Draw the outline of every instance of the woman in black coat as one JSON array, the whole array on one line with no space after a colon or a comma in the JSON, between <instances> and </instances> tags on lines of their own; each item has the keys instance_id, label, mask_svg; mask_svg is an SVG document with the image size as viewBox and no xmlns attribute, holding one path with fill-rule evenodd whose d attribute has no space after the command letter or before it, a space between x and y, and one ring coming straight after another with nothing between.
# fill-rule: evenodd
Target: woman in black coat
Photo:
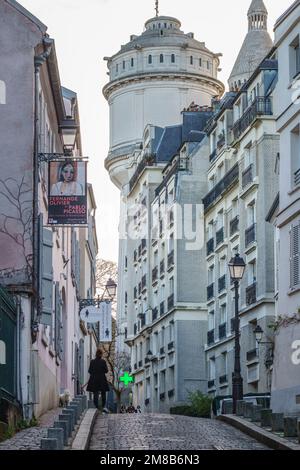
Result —
<instances>
[{"instance_id":1,"label":"woman in black coat","mask_svg":"<svg viewBox=\"0 0 300 470\"><path fill-rule=\"evenodd\" d=\"M108 371L106 361L102 357L103 354L101 350L97 350L95 359L91 361L88 372L90 374L90 378L87 385L87 391L93 393L93 399L95 407L98 409L99 403L99 392L101 392L102 404L102 408L104 413L108 413L108 409L105 408L106 402L106 393L109 389L108 383L105 375Z\"/></svg>"}]
</instances>

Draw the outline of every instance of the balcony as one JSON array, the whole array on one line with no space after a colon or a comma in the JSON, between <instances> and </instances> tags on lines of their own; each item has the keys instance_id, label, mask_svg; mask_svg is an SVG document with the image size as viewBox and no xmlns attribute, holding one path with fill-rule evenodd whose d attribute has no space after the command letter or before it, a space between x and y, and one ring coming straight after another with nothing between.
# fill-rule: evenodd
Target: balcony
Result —
<instances>
[{"instance_id":1,"label":"balcony","mask_svg":"<svg viewBox=\"0 0 300 470\"><path fill-rule=\"evenodd\" d=\"M158 280L158 266L156 266L152 271L152 284L156 283Z\"/></svg>"},{"instance_id":2,"label":"balcony","mask_svg":"<svg viewBox=\"0 0 300 470\"><path fill-rule=\"evenodd\" d=\"M230 189L236 184L238 183L239 179L239 167L238 162L220 181L204 198L203 201L204 206L204 210L207 211L224 192Z\"/></svg>"},{"instance_id":3,"label":"balcony","mask_svg":"<svg viewBox=\"0 0 300 470\"><path fill-rule=\"evenodd\" d=\"M247 169L243 171L242 176L242 187L243 189L247 186L253 182L254 176L254 171L252 163Z\"/></svg>"},{"instance_id":4,"label":"balcony","mask_svg":"<svg viewBox=\"0 0 300 470\"><path fill-rule=\"evenodd\" d=\"M142 239L141 247L142 251L142 254L145 254L147 250L147 243L146 239Z\"/></svg>"},{"instance_id":5,"label":"balcony","mask_svg":"<svg viewBox=\"0 0 300 470\"><path fill-rule=\"evenodd\" d=\"M207 337L207 344L209 345L214 344L215 341L214 336L214 330L210 330L209 332L208 330Z\"/></svg>"},{"instance_id":6,"label":"balcony","mask_svg":"<svg viewBox=\"0 0 300 470\"><path fill-rule=\"evenodd\" d=\"M214 283L213 283L207 287L207 299L208 301L212 299L213 297L214 299Z\"/></svg>"},{"instance_id":7,"label":"balcony","mask_svg":"<svg viewBox=\"0 0 300 470\"><path fill-rule=\"evenodd\" d=\"M246 288L246 303L248 306L253 304L256 303L256 283L255 283L250 286Z\"/></svg>"},{"instance_id":8,"label":"balcony","mask_svg":"<svg viewBox=\"0 0 300 470\"><path fill-rule=\"evenodd\" d=\"M256 224L251 225L249 228L245 230L245 248L246 248L250 245L256 241Z\"/></svg>"},{"instance_id":9,"label":"balcony","mask_svg":"<svg viewBox=\"0 0 300 470\"><path fill-rule=\"evenodd\" d=\"M223 131L219 136L219 138L217 142L217 146L218 150L222 150L221 149L225 144L225 134Z\"/></svg>"},{"instance_id":10,"label":"balcony","mask_svg":"<svg viewBox=\"0 0 300 470\"><path fill-rule=\"evenodd\" d=\"M162 316L165 312L165 304L166 303L162 302L160 304L160 316Z\"/></svg>"},{"instance_id":11,"label":"balcony","mask_svg":"<svg viewBox=\"0 0 300 470\"><path fill-rule=\"evenodd\" d=\"M218 279L218 291L219 293L226 289L226 275L224 275Z\"/></svg>"},{"instance_id":12,"label":"balcony","mask_svg":"<svg viewBox=\"0 0 300 470\"><path fill-rule=\"evenodd\" d=\"M210 389L214 387L215 387L215 379L212 379L208 381L208 389Z\"/></svg>"},{"instance_id":13,"label":"balcony","mask_svg":"<svg viewBox=\"0 0 300 470\"><path fill-rule=\"evenodd\" d=\"M247 359L247 361L252 361L258 358L258 350L256 347L255 349L248 351L246 355Z\"/></svg>"},{"instance_id":14,"label":"balcony","mask_svg":"<svg viewBox=\"0 0 300 470\"><path fill-rule=\"evenodd\" d=\"M165 273L165 262L163 259L160 263L160 277L162 277Z\"/></svg>"},{"instance_id":15,"label":"balcony","mask_svg":"<svg viewBox=\"0 0 300 470\"><path fill-rule=\"evenodd\" d=\"M146 273L142 278L141 286L142 290L142 291L146 290L147 286L147 278Z\"/></svg>"},{"instance_id":16,"label":"balcony","mask_svg":"<svg viewBox=\"0 0 300 470\"><path fill-rule=\"evenodd\" d=\"M214 238L211 238L207 243L207 256L210 256L214 251Z\"/></svg>"},{"instance_id":17,"label":"balcony","mask_svg":"<svg viewBox=\"0 0 300 470\"><path fill-rule=\"evenodd\" d=\"M234 124L233 131L234 140L237 140L255 120L257 118L261 116L269 116L273 115L272 108L272 101L270 97L257 97L254 102L250 105L241 118Z\"/></svg>"},{"instance_id":18,"label":"balcony","mask_svg":"<svg viewBox=\"0 0 300 470\"><path fill-rule=\"evenodd\" d=\"M152 311L152 321L154 322L158 317L158 308L154 308Z\"/></svg>"},{"instance_id":19,"label":"balcony","mask_svg":"<svg viewBox=\"0 0 300 470\"><path fill-rule=\"evenodd\" d=\"M129 189L131 192L137 182L143 170L148 166L154 166L156 163L156 159L154 155L146 155L138 165L134 174L130 180L129 185Z\"/></svg>"},{"instance_id":20,"label":"balcony","mask_svg":"<svg viewBox=\"0 0 300 470\"><path fill-rule=\"evenodd\" d=\"M300 184L300 169L298 170L294 173L294 184L295 186L299 186Z\"/></svg>"},{"instance_id":21,"label":"balcony","mask_svg":"<svg viewBox=\"0 0 300 470\"><path fill-rule=\"evenodd\" d=\"M215 149L212 153L209 158L209 161L212 162L214 161L217 155L217 149Z\"/></svg>"},{"instance_id":22,"label":"balcony","mask_svg":"<svg viewBox=\"0 0 300 470\"><path fill-rule=\"evenodd\" d=\"M173 349L174 349L174 341L173 341L169 343L168 346L168 351L169 351Z\"/></svg>"},{"instance_id":23,"label":"balcony","mask_svg":"<svg viewBox=\"0 0 300 470\"><path fill-rule=\"evenodd\" d=\"M220 385L224 384L228 382L228 378L227 374L224 375L219 377L219 383Z\"/></svg>"},{"instance_id":24,"label":"balcony","mask_svg":"<svg viewBox=\"0 0 300 470\"><path fill-rule=\"evenodd\" d=\"M239 231L239 218L237 215L235 218L230 221L230 236L232 236Z\"/></svg>"},{"instance_id":25,"label":"balcony","mask_svg":"<svg viewBox=\"0 0 300 470\"><path fill-rule=\"evenodd\" d=\"M221 229L216 232L216 246L217 246L224 242L224 227L221 228Z\"/></svg>"},{"instance_id":26,"label":"balcony","mask_svg":"<svg viewBox=\"0 0 300 470\"><path fill-rule=\"evenodd\" d=\"M226 323L219 325L219 338L220 340L226 338L227 334L227 327Z\"/></svg>"},{"instance_id":27,"label":"balcony","mask_svg":"<svg viewBox=\"0 0 300 470\"><path fill-rule=\"evenodd\" d=\"M172 250L168 255L168 270L170 270L174 265L174 250Z\"/></svg>"},{"instance_id":28,"label":"balcony","mask_svg":"<svg viewBox=\"0 0 300 470\"><path fill-rule=\"evenodd\" d=\"M174 306L174 294L173 294L169 296L168 299L168 310L171 310Z\"/></svg>"}]
</instances>

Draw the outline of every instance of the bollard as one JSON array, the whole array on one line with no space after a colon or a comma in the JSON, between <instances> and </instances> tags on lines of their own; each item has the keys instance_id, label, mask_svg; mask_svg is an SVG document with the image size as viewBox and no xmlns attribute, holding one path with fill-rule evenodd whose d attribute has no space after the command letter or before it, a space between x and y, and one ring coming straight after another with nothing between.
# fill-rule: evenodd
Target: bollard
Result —
<instances>
[{"instance_id":1,"label":"bollard","mask_svg":"<svg viewBox=\"0 0 300 470\"><path fill-rule=\"evenodd\" d=\"M76 398L72 401L76 404L78 404L80 415L83 413L83 400L78 398Z\"/></svg>"},{"instance_id":2,"label":"bollard","mask_svg":"<svg viewBox=\"0 0 300 470\"><path fill-rule=\"evenodd\" d=\"M271 428L271 420L272 410L267 408L263 408L261 411L261 427Z\"/></svg>"},{"instance_id":3,"label":"bollard","mask_svg":"<svg viewBox=\"0 0 300 470\"><path fill-rule=\"evenodd\" d=\"M297 426L298 418L296 417L285 417L284 420L284 436L287 437L298 437L298 433Z\"/></svg>"},{"instance_id":4,"label":"bollard","mask_svg":"<svg viewBox=\"0 0 300 470\"><path fill-rule=\"evenodd\" d=\"M251 403L247 403L247 401L244 407L244 417L250 419L248 418L252 418L253 414L253 406L255 406Z\"/></svg>"},{"instance_id":5,"label":"bollard","mask_svg":"<svg viewBox=\"0 0 300 470\"><path fill-rule=\"evenodd\" d=\"M262 405L253 405L253 410L252 419L251 417L252 422L260 422L261 420L261 410L263 409Z\"/></svg>"},{"instance_id":6,"label":"bollard","mask_svg":"<svg viewBox=\"0 0 300 470\"><path fill-rule=\"evenodd\" d=\"M86 410L88 408L87 401L87 395L83 395L82 402L83 400L83 410Z\"/></svg>"},{"instance_id":7,"label":"bollard","mask_svg":"<svg viewBox=\"0 0 300 470\"><path fill-rule=\"evenodd\" d=\"M58 450L58 444L57 439L51 438L42 438L41 441L41 449L44 450Z\"/></svg>"},{"instance_id":8,"label":"bollard","mask_svg":"<svg viewBox=\"0 0 300 470\"><path fill-rule=\"evenodd\" d=\"M74 404L70 403L72 404L68 405L67 410L75 411L74 412L74 425L76 425L78 420L79 420L80 415L78 406Z\"/></svg>"},{"instance_id":9,"label":"bollard","mask_svg":"<svg viewBox=\"0 0 300 470\"><path fill-rule=\"evenodd\" d=\"M59 428L63 430L63 442L64 446L67 446L68 444L68 422L66 421L55 421L53 427L55 428Z\"/></svg>"},{"instance_id":10,"label":"bollard","mask_svg":"<svg viewBox=\"0 0 300 470\"><path fill-rule=\"evenodd\" d=\"M58 421L66 422L67 424L67 434L69 438L72 434L71 420L71 416L69 415L59 415L58 419L60 420Z\"/></svg>"},{"instance_id":11,"label":"bollard","mask_svg":"<svg viewBox=\"0 0 300 470\"><path fill-rule=\"evenodd\" d=\"M246 402L242 400L238 400L237 402L236 411L236 416L243 416L244 412L244 406Z\"/></svg>"},{"instance_id":12,"label":"bollard","mask_svg":"<svg viewBox=\"0 0 300 470\"><path fill-rule=\"evenodd\" d=\"M71 409L64 408L62 411L62 415L67 415L71 417L70 420L71 428L71 432L72 432L75 426L75 410Z\"/></svg>"},{"instance_id":13,"label":"bollard","mask_svg":"<svg viewBox=\"0 0 300 470\"><path fill-rule=\"evenodd\" d=\"M63 450L64 446L64 432L62 428L49 428L48 431L48 438L57 440L57 450Z\"/></svg>"},{"instance_id":14,"label":"bollard","mask_svg":"<svg viewBox=\"0 0 300 470\"><path fill-rule=\"evenodd\" d=\"M273 432L283 432L284 428L284 414L282 413L272 413L271 416L271 428Z\"/></svg>"},{"instance_id":15,"label":"bollard","mask_svg":"<svg viewBox=\"0 0 300 470\"><path fill-rule=\"evenodd\" d=\"M232 401L230 402L229 400L228 402L224 401L223 404L223 414L232 414L233 412L233 405Z\"/></svg>"}]
</instances>

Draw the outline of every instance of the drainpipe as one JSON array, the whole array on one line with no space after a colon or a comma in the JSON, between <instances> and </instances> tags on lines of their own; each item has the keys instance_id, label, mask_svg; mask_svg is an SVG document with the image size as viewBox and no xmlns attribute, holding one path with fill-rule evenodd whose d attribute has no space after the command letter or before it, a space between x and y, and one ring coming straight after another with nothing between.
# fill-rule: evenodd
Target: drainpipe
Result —
<instances>
[{"instance_id":1,"label":"drainpipe","mask_svg":"<svg viewBox=\"0 0 300 470\"><path fill-rule=\"evenodd\" d=\"M34 57L35 79L34 115L34 145L33 168L33 284L34 300L32 303L32 343L36 342L38 329L38 320L40 312L39 272L39 259L40 255L39 250L39 241L40 237L39 230L39 179L39 103L39 88L40 68L47 60L50 55L54 41L53 39L45 37L43 40L44 48L44 53Z\"/></svg>"}]
</instances>

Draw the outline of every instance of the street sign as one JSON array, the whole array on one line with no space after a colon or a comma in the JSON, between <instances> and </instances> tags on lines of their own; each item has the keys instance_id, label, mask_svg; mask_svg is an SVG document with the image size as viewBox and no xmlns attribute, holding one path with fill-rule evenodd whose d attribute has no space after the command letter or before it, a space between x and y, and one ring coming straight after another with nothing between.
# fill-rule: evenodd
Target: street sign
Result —
<instances>
[{"instance_id":1,"label":"street sign","mask_svg":"<svg viewBox=\"0 0 300 470\"><path fill-rule=\"evenodd\" d=\"M111 306L111 302L105 302L105 301L100 303L100 342L111 342L112 340L112 323Z\"/></svg>"},{"instance_id":2,"label":"street sign","mask_svg":"<svg viewBox=\"0 0 300 470\"><path fill-rule=\"evenodd\" d=\"M83 308L80 312L80 319L85 322L88 323L99 323L97 322L101 321L101 310L98 308L94 306L90 306Z\"/></svg>"}]
</instances>

